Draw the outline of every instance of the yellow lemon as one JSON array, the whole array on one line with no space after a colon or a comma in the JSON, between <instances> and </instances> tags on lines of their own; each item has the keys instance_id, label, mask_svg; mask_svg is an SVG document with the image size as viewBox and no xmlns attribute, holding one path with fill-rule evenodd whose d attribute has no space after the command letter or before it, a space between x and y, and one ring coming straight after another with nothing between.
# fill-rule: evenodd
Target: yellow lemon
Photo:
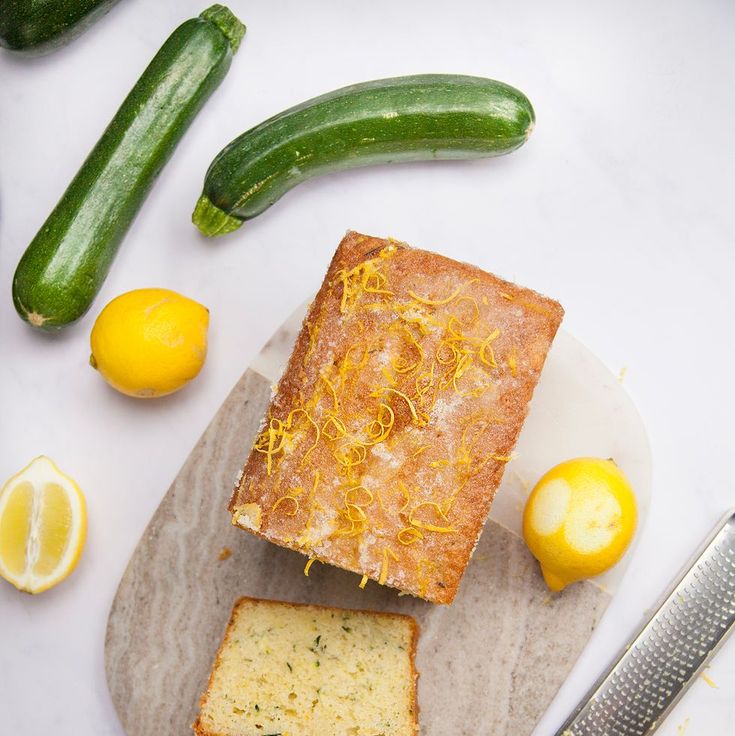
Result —
<instances>
[{"instance_id":1,"label":"yellow lemon","mask_svg":"<svg viewBox=\"0 0 735 736\"><path fill-rule=\"evenodd\" d=\"M149 398L161 396L177 391L198 375L206 358L209 312L204 306L173 291L155 288L147 288L127 292L114 299L102 310L93 327L90 340L91 346L90 364L97 369L108 383L122 393L139 398Z\"/></svg>"},{"instance_id":2,"label":"yellow lemon","mask_svg":"<svg viewBox=\"0 0 735 736\"><path fill-rule=\"evenodd\" d=\"M634 492L624 474L612 460L586 457L569 460L553 467L538 482L532 491L525 506L523 521L524 538L532 554L539 560L546 584L556 592L576 581L601 574L619 561L629 544L636 528L637 510Z\"/></svg>"},{"instance_id":3,"label":"yellow lemon","mask_svg":"<svg viewBox=\"0 0 735 736\"><path fill-rule=\"evenodd\" d=\"M0 490L0 575L20 590L31 593L40 593L64 580L77 565L85 542L87 525L86 504L82 492L72 479L60 471L48 457L40 456L9 480Z\"/></svg>"}]
</instances>

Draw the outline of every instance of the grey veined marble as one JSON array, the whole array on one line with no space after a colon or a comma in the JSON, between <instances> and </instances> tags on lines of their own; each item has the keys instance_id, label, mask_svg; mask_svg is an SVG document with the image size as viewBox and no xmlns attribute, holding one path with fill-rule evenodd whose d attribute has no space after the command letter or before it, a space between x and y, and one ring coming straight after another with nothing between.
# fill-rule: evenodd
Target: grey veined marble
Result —
<instances>
[{"instance_id":1,"label":"grey veined marble","mask_svg":"<svg viewBox=\"0 0 735 736\"><path fill-rule=\"evenodd\" d=\"M418 619L421 630L418 654L421 736L528 736L574 664L610 601L616 577L601 585L580 582L558 595L551 595L512 521L535 473L569 456L614 449L637 488L643 512L647 508L650 466L647 443L637 415L615 380L572 338L563 335L551 355L519 446L517 462L511 463L498 496L507 495L500 512L489 520L452 607L436 606L369 582L365 590L358 589L359 576L315 563L308 578L303 575L305 557L232 528L226 506L234 483L268 403L279 363L289 352L300 320L298 313L279 332L237 384L190 455L147 528L122 579L110 613L105 650L106 673L113 701L128 736L158 736L189 733L214 655L235 600L241 595L410 613ZM232 551L228 559L219 559L224 547ZM564 400L573 389L575 401Z\"/></svg>"}]
</instances>

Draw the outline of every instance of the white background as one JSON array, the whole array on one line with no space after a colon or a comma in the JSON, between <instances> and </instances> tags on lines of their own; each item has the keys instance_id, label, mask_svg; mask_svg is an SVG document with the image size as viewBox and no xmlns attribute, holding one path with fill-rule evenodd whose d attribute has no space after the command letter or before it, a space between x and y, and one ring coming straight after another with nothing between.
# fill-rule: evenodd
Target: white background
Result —
<instances>
[{"instance_id":1,"label":"white background","mask_svg":"<svg viewBox=\"0 0 735 736\"><path fill-rule=\"evenodd\" d=\"M735 505L733 470L735 221L733 203L735 104L735 5L729 0L630 2L462 2L366 0L229 2L251 29L229 75L193 125L140 213L89 316L56 338L35 334L15 316L9 293L15 263L146 63L177 24L204 8L203 0L125 0L74 44L45 58L28 60L0 53L0 477L8 477L37 454L46 453L82 484L88 498L90 529L85 555L71 579L36 599L0 584L0 731L25 736L104 736L121 732L107 694L102 665L105 621L114 590L142 530L206 423L269 335L319 284L331 253L346 228L392 236L484 267L559 298L566 308L565 326L616 371L627 365L626 383L649 429L654 459L654 493L651 513L622 589L536 734L545 736L555 729L727 507ZM331 88L366 79L427 71L458 72L497 77L526 91L537 111L537 129L526 147L508 157L485 162L412 165L335 175L303 186L226 240L205 241L188 222L208 163L225 143L266 116ZM142 286L169 286L211 308L210 355L200 379L175 397L139 403L113 393L87 365L89 330L102 305L121 292ZM735 717L735 643L733 639L716 658L709 673L719 689L698 681L659 732L671 736L688 720L687 736L731 734Z\"/></svg>"}]
</instances>

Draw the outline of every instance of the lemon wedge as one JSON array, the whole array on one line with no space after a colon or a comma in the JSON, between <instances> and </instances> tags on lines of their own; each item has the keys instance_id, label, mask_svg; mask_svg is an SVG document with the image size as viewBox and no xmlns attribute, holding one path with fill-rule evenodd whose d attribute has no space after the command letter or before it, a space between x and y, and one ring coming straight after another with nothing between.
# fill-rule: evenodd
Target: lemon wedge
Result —
<instances>
[{"instance_id":1,"label":"lemon wedge","mask_svg":"<svg viewBox=\"0 0 735 736\"><path fill-rule=\"evenodd\" d=\"M635 495L626 477L617 465L610 459L584 457L566 461L550 469L538 482L531 493L525 507L523 521L524 538L531 552L539 562L544 579L551 590L558 591L574 582L601 574L618 562L630 544L636 528L637 514Z\"/></svg>"},{"instance_id":2,"label":"lemon wedge","mask_svg":"<svg viewBox=\"0 0 735 736\"><path fill-rule=\"evenodd\" d=\"M45 591L65 579L77 565L85 542L87 525L86 504L82 492L72 479L60 471L49 458L41 455L8 481L0 491L0 576L22 591L35 594Z\"/></svg>"}]
</instances>

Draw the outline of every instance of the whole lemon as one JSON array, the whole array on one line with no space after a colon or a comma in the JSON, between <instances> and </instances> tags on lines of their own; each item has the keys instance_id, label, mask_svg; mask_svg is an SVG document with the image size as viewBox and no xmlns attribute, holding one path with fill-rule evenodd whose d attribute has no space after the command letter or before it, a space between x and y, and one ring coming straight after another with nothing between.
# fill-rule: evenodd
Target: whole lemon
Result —
<instances>
[{"instance_id":1,"label":"whole lemon","mask_svg":"<svg viewBox=\"0 0 735 736\"><path fill-rule=\"evenodd\" d=\"M634 493L626 477L617 465L610 459L584 457L566 461L552 468L538 482L532 491L525 506L523 521L524 538L530 550L540 563L545 582L552 590L559 591L571 583L601 574L618 562L628 547L635 531L637 520L637 507Z\"/></svg>"},{"instance_id":2,"label":"whole lemon","mask_svg":"<svg viewBox=\"0 0 735 736\"><path fill-rule=\"evenodd\" d=\"M90 336L91 350L90 363L112 387L129 396L144 398L158 397L177 391L198 375L206 358L209 312L204 306L173 291L156 288L145 288L124 293L108 303L97 318Z\"/></svg>"}]
</instances>

